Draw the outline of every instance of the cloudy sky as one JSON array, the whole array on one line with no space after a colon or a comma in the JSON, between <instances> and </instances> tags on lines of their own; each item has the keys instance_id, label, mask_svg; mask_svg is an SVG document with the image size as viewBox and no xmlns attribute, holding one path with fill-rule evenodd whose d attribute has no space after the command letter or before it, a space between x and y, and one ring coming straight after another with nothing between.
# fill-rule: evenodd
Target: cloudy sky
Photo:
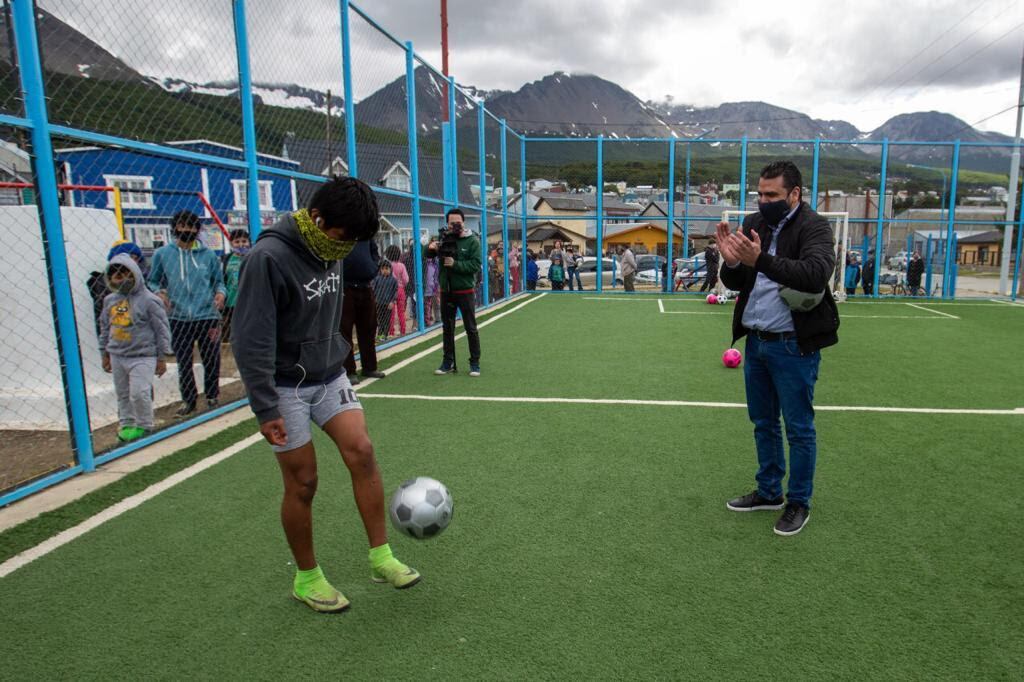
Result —
<instances>
[{"instance_id":1,"label":"cloudy sky","mask_svg":"<svg viewBox=\"0 0 1024 682\"><path fill-rule=\"evenodd\" d=\"M459 82L485 89L516 89L555 71L594 74L617 83L642 98L705 106L730 101L761 100L821 118L845 119L865 131L900 113L933 110L948 112L981 129L1013 134L1024 37L1024 3L1019 0L860 0L856 2L780 2L681 0L449 0L450 67ZM39 0L41 4L144 73L203 81L231 78L235 71L230 0L175 0L155 4L144 0ZM338 0L247 0L254 80L295 82L308 87L340 89ZM440 0L353 0L401 41L411 40L424 59L440 67ZM404 73L404 54L357 16L353 21L353 68L357 100Z\"/></svg>"}]
</instances>

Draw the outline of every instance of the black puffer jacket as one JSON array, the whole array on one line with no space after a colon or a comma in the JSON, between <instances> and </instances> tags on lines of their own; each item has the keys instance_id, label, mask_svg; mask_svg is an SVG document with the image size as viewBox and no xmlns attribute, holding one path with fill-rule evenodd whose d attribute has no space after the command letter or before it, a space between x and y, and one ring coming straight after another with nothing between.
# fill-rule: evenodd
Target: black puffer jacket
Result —
<instances>
[{"instance_id":1,"label":"black puffer jacket","mask_svg":"<svg viewBox=\"0 0 1024 682\"><path fill-rule=\"evenodd\" d=\"M744 220L742 230L749 238L752 230L756 230L761 242L762 252L753 268L742 264L735 268L723 267L721 271L722 282L730 289L740 292L734 311L733 324L733 344L749 331L742 325L743 314L758 273L762 272L771 280L799 291L820 292L826 289L835 270L835 261L833 233L829 222L804 203L800 207L779 234L779 242L774 256L768 253L772 238L772 229L759 213L748 215ZM839 311L830 292L826 293L819 305L807 312L791 311L798 344L803 352L808 353L838 343Z\"/></svg>"}]
</instances>

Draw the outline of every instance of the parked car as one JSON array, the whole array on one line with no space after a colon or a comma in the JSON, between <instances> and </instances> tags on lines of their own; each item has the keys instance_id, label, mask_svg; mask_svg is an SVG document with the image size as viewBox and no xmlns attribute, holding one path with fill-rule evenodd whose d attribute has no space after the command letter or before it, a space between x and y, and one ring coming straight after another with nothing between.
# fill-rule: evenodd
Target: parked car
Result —
<instances>
[{"instance_id":1,"label":"parked car","mask_svg":"<svg viewBox=\"0 0 1024 682\"><path fill-rule=\"evenodd\" d=\"M675 260L676 266L676 274L674 280L674 288L687 289L696 284L703 282L707 275L707 266L704 254L702 253L695 256L687 258L679 258Z\"/></svg>"},{"instance_id":2,"label":"parked car","mask_svg":"<svg viewBox=\"0 0 1024 682\"><path fill-rule=\"evenodd\" d=\"M889 268L902 271L906 268L908 257L908 252L904 251L900 251L888 259Z\"/></svg>"},{"instance_id":3,"label":"parked car","mask_svg":"<svg viewBox=\"0 0 1024 682\"><path fill-rule=\"evenodd\" d=\"M643 254L636 257L637 263L636 283L650 285L655 285L661 282L664 276L664 269L667 259L664 257L651 254Z\"/></svg>"}]
</instances>

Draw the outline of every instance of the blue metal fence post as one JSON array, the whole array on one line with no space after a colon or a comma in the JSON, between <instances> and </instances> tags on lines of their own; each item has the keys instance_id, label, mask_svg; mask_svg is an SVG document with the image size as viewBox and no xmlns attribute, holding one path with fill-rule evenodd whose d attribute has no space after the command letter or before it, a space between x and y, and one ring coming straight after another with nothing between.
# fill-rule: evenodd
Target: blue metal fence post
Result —
<instances>
[{"instance_id":1,"label":"blue metal fence post","mask_svg":"<svg viewBox=\"0 0 1024 682\"><path fill-rule=\"evenodd\" d=\"M740 177L740 211L744 211L746 203L746 185L747 161L748 139L746 135L744 135L741 142L741 154ZM740 221L742 224L742 217Z\"/></svg>"},{"instance_id":2,"label":"blue metal fence post","mask_svg":"<svg viewBox=\"0 0 1024 682\"><path fill-rule=\"evenodd\" d=\"M456 89L454 77L448 77L449 114L449 138L450 152L449 161L451 165L450 175L451 181L451 195L453 204L459 206L459 180L460 174L458 161L457 132ZM486 234L481 240L486 241Z\"/></svg>"},{"instance_id":3,"label":"blue metal fence post","mask_svg":"<svg viewBox=\"0 0 1024 682\"><path fill-rule=\"evenodd\" d=\"M350 177L358 178L358 174L356 146L356 124L354 112L353 85L351 67L350 12L349 0L339 0L342 32L342 63L344 98L346 143L348 172Z\"/></svg>"},{"instance_id":4,"label":"blue metal fence post","mask_svg":"<svg viewBox=\"0 0 1024 682\"><path fill-rule=\"evenodd\" d=\"M820 137L817 137L814 142L813 155L812 180L812 200L809 205L817 212L818 204L819 170L820 164ZM865 250L865 256L868 254Z\"/></svg>"},{"instance_id":5,"label":"blue metal fence post","mask_svg":"<svg viewBox=\"0 0 1024 682\"><path fill-rule=\"evenodd\" d=\"M38 206L48 263L49 284L54 305L55 322L72 443L79 465L87 472L95 469L84 378L60 208L52 141L50 134L44 82L36 29L34 1L30 0L13 0L12 10L18 65L26 118L31 121L32 159L38 193Z\"/></svg>"},{"instance_id":6,"label":"blue metal fence post","mask_svg":"<svg viewBox=\"0 0 1024 682\"><path fill-rule=\"evenodd\" d=\"M416 292L416 305L417 327L420 331L425 330L425 310L423 272L423 262L421 238L421 216L418 159L418 150L415 81L415 55L412 42L406 42L407 127L409 155L410 189L412 195L412 222L415 288Z\"/></svg>"},{"instance_id":7,"label":"blue metal fence post","mask_svg":"<svg viewBox=\"0 0 1024 682\"><path fill-rule=\"evenodd\" d=\"M245 0L234 0L234 25L239 77L239 85L242 115L244 155L247 167L246 195L250 237L253 241L257 238L261 229L261 213L259 191L259 180L253 94L247 34L247 25Z\"/></svg>"},{"instance_id":8,"label":"blue metal fence post","mask_svg":"<svg viewBox=\"0 0 1024 682\"><path fill-rule=\"evenodd\" d=\"M527 188L528 184L527 171L527 165L526 142L525 137L520 137L520 180L521 184L520 188L522 204L521 227L523 248L525 249L527 237L529 207L527 203ZM525 283L525 266L522 269Z\"/></svg>"},{"instance_id":9,"label":"blue metal fence post","mask_svg":"<svg viewBox=\"0 0 1024 682\"><path fill-rule=\"evenodd\" d=\"M688 214L691 162L691 143L687 142L686 152L685 179L683 203L683 211L684 209L683 221L684 225L683 230L683 237L682 256L684 259L689 257L689 218Z\"/></svg>"},{"instance_id":10,"label":"blue metal fence post","mask_svg":"<svg viewBox=\"0 0 1024 682\"><path fill-rule=\"evenodd\" d=\"M875 244L875 266L873 288L873 297L878 299L879 295L878 287L882 262L882 245L885 202L885 194L887 182L887 171L889 151L889 139L885 137L882 144L878 210L877 214Z\"/></svg>"},{"instance_id":11,"label":"blue metal fence post","mask_svg":"<svg viewBox=\"0 0 1024 682\"><path fill-rule=\"evenodd\" d=\"M486 145L484 132L485 120L485 112L482 99L477 104L478 144L478 155L479 191L481 210L480 230L481 234L481 259L483 271L481 286L481 290L484 306L490 303L488 254L489 248L488 219L486 207Z\"/></svg>"},{"instance_id":12,"label":"blue metal fence post","mask_svg":"<svg viewBox=\"0 0 1024 682\"><path fill-rule=\"evenodd\" d=\"M1017 203L1019 215L1017 227L1016 257L1011 295L1011 299L1016 302L1022 265L1022 248L1024 248L1024 186L1022 186L1021 197Z\"/></svg>"},{"instance_id":13,"label":"blue metal fence post","mask_svg":"<svg viewBox=\"0 0 1024 682\"><path fill-rule=\"evenodd\" d=\"M454 184L452 177L452 164L450 158L451 153L450 136L450 124L446 121L441 123L442 164L443 182L443 197L446 203L451 207L455 207L455 202L452 188Z\"/></svg>"},{"instance_id":14,"label":"blue metal fence post","mask_svg":"<svg viewBox=\"0 0 1024 682\"><path fill-rule=\"evenodd\" d=\"M603 135L598 135L597 142L596 212L597 214L595 231L597 248L596 291L600 293L603 289L603 139ZM612 283L614 288L614 269Z\"/></svg>"},{"instance_id":15,"label":"blue metal fence post","mask_svg":"<svg viewBox=\"0 0 1024 682\"><path fill-rule=\"evenodd\" d=\"M500 138L499 142L500 158L500 172L502 187L501 193L502 201L502 233L507 235L508 229L507 160L507 128L505 119L500 119ZM522 247L521 254L522 271L525 276L526 253L526 245L524 240Z\"/></svg>"},{"instance_id":16,"label":"blue metal fence post","mask_svg":"<svg viewBox=\"0 0 1024 682\"><path fill-rule=\"evenodd\" d=\"M673 289L672 274L672 264L674 260L674 213L675 194L674 190L675 178L675 138L669 138L668 174L667 219L667 275L665 279L663 290L671 293Z\"/></svg>"},{"instance_id":17,"label":"blue metal fence post","mask_svg":"<svg viewBox=\"0 0 1024 682\"><path fill-rule=\"evenodd\" d=\"M948 201L949 205L947 225L946 250L944 264L942 296L948 298L955 296L955 286L953 282L953 262L955 258L955 229L956 196L958 180L961 142L958 138L954 143L953 160Z\"/></svg>"}]
</instances>

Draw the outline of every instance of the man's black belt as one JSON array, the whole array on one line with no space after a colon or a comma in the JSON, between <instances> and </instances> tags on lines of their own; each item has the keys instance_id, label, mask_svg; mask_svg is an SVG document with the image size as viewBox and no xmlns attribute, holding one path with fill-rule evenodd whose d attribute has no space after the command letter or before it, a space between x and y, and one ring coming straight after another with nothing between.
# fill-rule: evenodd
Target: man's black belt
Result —
<instances>
[{"instance_id":1,"label":"man's black belt","mask_svg":"<svg viewBox=\"0 0 1024 682\"><path fill-rule=\"evenodd\" d=\"M760 341L771 342L789 339L796 338L796 333L791 331L781 332L774 332L750 329L749 332L757 337Z\"/></svg>"}]
</instances>

